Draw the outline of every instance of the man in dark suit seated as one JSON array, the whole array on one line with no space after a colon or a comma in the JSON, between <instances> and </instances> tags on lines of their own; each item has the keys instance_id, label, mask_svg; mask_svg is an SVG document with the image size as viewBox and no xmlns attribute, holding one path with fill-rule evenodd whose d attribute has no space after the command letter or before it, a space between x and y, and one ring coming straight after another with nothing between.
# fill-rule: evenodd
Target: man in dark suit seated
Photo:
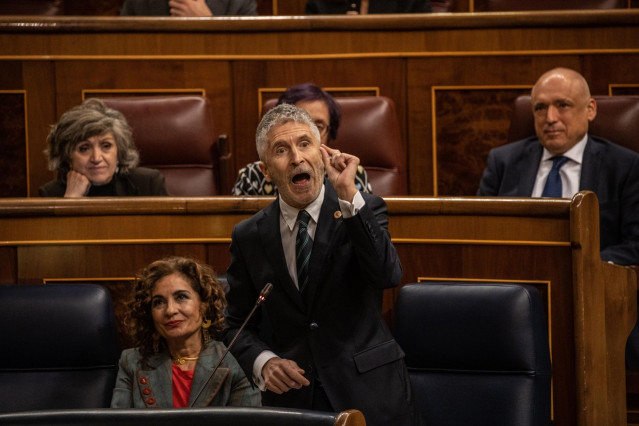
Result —
<instances>
[{"instance_id":1,"label":"man in dark suit seated","mask_svg":"<svg viewBox=\"0 0 639 426\"><path fill-rule=\"evenodd\" d=\"M368 426L406 426L419 424L402 350L393 338L381 315L382 294L384 289L397 286L401 280L402 268L388 231L388 211L382 198L356 190L354 179L359 162L358 158L320 144L320 133L312 118L305 110L290 104L281 104L267 113L257 128L256 143L264 174L274 181L280 191L277 199L252 217L241 222L233 229L231 247L231 264L226 274L229 285L226 342L232 340L253 307L259 293L266 283L273 283L272 293L237 339L232 351L249 378L263 391L262 405L337 411L354 408L363 412ZM260 337L260 325L264 318L268 320L270 331L266 337Z\"/></svg>"},{"instance_id":2,"label":"man in dark suit seated","mask_svg":"<svg viewBox=\"0 0 639 426\"><path fill-rule=\"evenodd\" d=\"M587 134L589 123L595 118L597 111L595 100L591 97L588 85L582 75L570 69L557 68L544 73L533 87L531 95L536 134L526 139L502 146L491 150L477 195L492 196L522 196L571 198L577 191L590 190L597 194L600 206L600 240L601 256L603 260L622 265L639 265L639 154L601 138Z\"/></svg>"}]
</instances>

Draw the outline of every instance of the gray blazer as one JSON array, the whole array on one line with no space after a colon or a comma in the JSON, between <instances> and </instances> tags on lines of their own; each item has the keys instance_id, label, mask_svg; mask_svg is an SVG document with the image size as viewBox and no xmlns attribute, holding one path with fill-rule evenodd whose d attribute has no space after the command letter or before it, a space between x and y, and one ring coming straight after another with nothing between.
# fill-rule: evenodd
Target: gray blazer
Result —
<instances>
[{"instance_id":1,"label":"gray blazer","mask_svg":"<svg viewBox=\"0 0 639 426\"><path fill-rule=\"evenodd\" d=\"M196 365L188 407L225 406L261 406L261 398L259 390L250 384L234 357L229 352L213 377L213 371L223 353L225 346L220 342L211 340L201 353ZM138 349L126 349L122 353L119 363L119 370L111 402L111 408L173 408L172 381L172 361L167 351L151 356L146 367L141 364L141 355Z\"/></svg>"},{"instance_id":2,"label":"gray blazer","mask_svg":"<svg viewBox=\"0 0 639 426\"><path fill-rule=\"evenodd\" d=\"M120 14L124 16L170 16L169 9L168 0L126 0L123 5ZM255 0L206 0L206 3L214 16L243 15L257 15L257 5Z\"/></svg>"}]
</instances>

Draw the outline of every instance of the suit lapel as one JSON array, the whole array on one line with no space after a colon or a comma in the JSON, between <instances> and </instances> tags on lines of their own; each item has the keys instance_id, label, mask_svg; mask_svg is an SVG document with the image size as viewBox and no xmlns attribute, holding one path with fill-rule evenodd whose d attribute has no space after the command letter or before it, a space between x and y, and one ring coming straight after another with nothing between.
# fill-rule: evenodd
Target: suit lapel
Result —
<instances>
[{"instance_id":1,"label":"suit lapel","mask_svg":"<svg viewBox=\"0 0 639 426\"><path fill-rule=\"evenodd\" d=\"M589 137L585 148L582 161L580 182L579 186L579 190L589 190L598 193L598 182L601 178L597 176L597 171L600 170L600 166L602 159L601 151L602 147L596 143Z\"/></svg>"},{"instance_id":2,"label":"suit lapel","mask_svg":"<svg viewBox=\"0 0 639 426\"><path fill-rule=\"evenodd\" d=\"M189 407L204 407L209 406L211 402L219 392L224 382L229 375L230 371L227 367L219 367L213 376L213 370L219 361L219 357L215 356L214 345L210 344L200 355L200 358L196 365L192 387L189 402Z\"/></svg>"},{"instance_id":3,"label":"suit lapel","mask_svg":"<svg viewBox=\"0 0 639 426\"><path fill-rule=\"evenodd\" d=\"M325 194L323 203L321 209L312 249L309 270L309 282L304 295L307 306L311 307L316 300L316 296L327 264L326 257L330 253L332 244L338 228L342 225L343 221L337 195L331 184L325 179Z\"/></svg>"},{"instance_id":4,"label":"suit lapel","mask_svg":"<svg viewBox=\"0 0 639 426\"><path fill-rule=\"evenodd\" d=\"M300 309L305 310L304 303L300 294L291 277L287 267L282 244L280 230L280 212L278 198L264 210L264 216L258 221L257 225L261 241L269 263L271 264L276 275L276 280L273 284L278 285L282 288Z\"/></svg>"},{"instance_id":5,"label":"suit lapel","mask_svg":"<svg viewBox=\"0 0 639 426\"><path fill-rule=\"evenodd\" d=\"M531 197L535 183L537 173L543 152L543 148L537 138L532 138L525 146L520 157L519 156L517 169L520 170L520 180L515 196Z\"/></svg>"}]
</instances>

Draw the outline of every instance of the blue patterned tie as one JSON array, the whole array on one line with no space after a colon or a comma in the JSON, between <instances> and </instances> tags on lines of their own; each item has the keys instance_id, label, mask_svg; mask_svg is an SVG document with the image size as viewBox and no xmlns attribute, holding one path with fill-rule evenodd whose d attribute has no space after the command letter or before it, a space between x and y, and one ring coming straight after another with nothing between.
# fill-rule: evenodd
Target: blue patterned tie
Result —
<instances>
[{"instance_id":1,"label":"blue patterned tie","mask_svg":"<svg viewBox=\"0 0 639 426\"><path fill-rule=\"evenodd\" d=\"M559 172L560 168L568 161L567 157L560 156L556 156L552 158L553 164L551 169L549 173L542 193L542 197L547 197L562 198L562 185L561 178Z\"/></svg>"},{"instance_id":2,"label":"blue patterned tie","mask_svg":"<svg viewBox=\"0 0 639 426\"><path fill-rule=\"evenodd\" d=\"M299 225L296 241L296 258L298 282L298 287L300 292L303 292L309 280L308 268L311 254L313 241L308 233L308 223L310 219L310 215L306 210L301 210L298 214L297 219L298 227Z\"/></svg>"}]
</instances>

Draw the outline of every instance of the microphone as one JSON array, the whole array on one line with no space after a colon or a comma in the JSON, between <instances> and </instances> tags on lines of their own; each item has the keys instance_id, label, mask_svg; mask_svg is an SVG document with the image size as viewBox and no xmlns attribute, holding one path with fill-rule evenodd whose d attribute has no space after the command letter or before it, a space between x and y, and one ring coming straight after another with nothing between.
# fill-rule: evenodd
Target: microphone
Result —
<instances>
[{"instance_id":1,"label":"microphone","mask_svg":"<svg viewBox=\"0 0 639 426\"><path fill-rule=\"evenodd\" d=\"M210 377L213 378L217 370L220 366L228 353L232 347L235 343L238 337L245 327L249 320L253 315L258 306L262 304L271 292L273 288L273 283L267 283L263 288L260 293L257 299L255 304L252 309L249 313L241 326L223 353L219 361L215 367ZM203 386L200 392L201 393L204 388Z\"/></svg>"},{"instance_id":2,"label":"microphone","mask_svg":"<svg viewBox=\"0 0 639 426\"><path fill-rule=\"evenodd\" d=\"M250 312L237 332L229 344L225 352L217 365L219 366L228 352L234 344L237 339L239 335L243 330L249 320L252 316L259 305L264 302L266 298L271 292L273 288L272 283L267 283L263 288L258 297L255 304Z\"/></svg>"}]
</instances>

